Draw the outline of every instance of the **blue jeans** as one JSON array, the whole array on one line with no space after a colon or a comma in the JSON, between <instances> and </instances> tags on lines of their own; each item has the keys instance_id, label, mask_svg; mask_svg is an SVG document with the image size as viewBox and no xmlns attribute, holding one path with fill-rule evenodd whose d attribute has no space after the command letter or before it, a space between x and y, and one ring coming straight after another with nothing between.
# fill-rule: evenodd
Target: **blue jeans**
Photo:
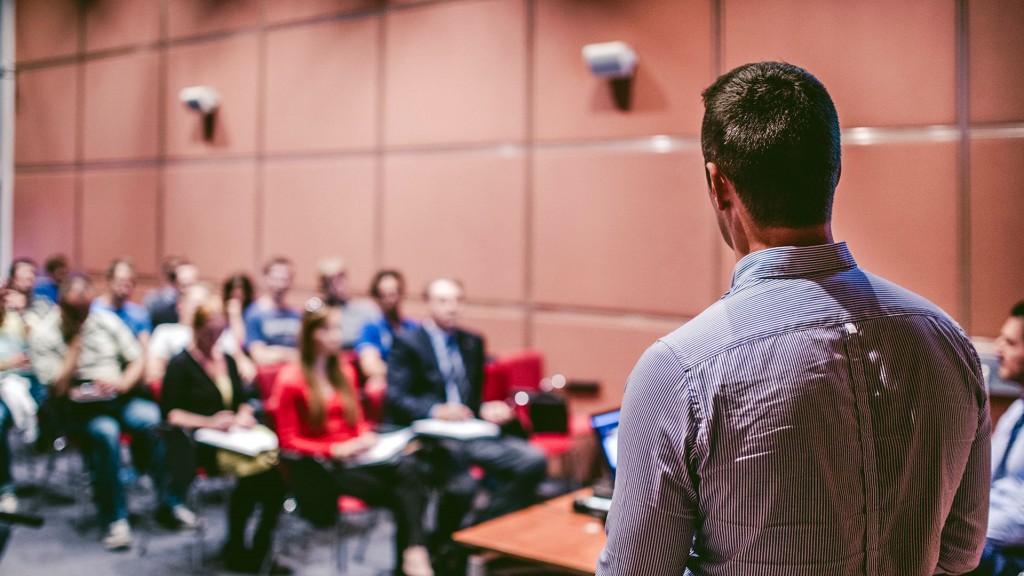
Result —
<instances>
[{"instance_id":1,"label":"blue jeans","mask_svg":"<svg viewBox=\"0 0 1024 576\"><path fill-rule=\"evenodd\" d=\"M14 485L11 469L11 452L9 440L9 433L12 426L12 421L9 408L0 400L0 493L13 491Z\"/></svg>"},{"instance_id":2,"label":"blue jeans","mask_svg":"<svg viewBox=\"0 0 1024 576\"><path fill-rule=\"evenodd\" d=\"M159 407L151 401L141 398L119 399L113 401L90 403L73 404L70 411L72 432L82 440L83 451L89 466L93 485L93 492L100 520L105 525L120 519L127 519L128 513L124 482L120 474L122 466L120 438L122 431L132 435L131 451L136 469L140 472L148 471L160 494L160 501L166 505L167 498L164 488L164 448L156 433L156 426L162 421Z\"/></svg>"}]
</instances>

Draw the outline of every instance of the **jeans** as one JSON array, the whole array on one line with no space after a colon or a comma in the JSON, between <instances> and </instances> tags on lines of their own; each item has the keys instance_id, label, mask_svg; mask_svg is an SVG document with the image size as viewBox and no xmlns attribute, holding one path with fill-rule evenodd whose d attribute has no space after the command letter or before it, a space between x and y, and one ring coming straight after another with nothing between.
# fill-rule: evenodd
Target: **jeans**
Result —
<instances>
[{"instance_id":1,"label":"jeans","mask_svg":"<svg viewBox=\"0 0 1024 576\"><path fill-rule=\"evenodd\" d=\"M124 483L120 473L122 466L120 438L122 431L132 435L131 450L136 469L140 472L148 471L159 493L161 504L170 505L164 481L164 448L154 429L162 421L159 407L151 401L140 398L119 398L111 401L72 404L70 412L72 432L81 440L84 454L88 463L92 480L94 499L97 506L100 521L105 525L115 521L129 518Z\"/></svg>"},{"instance_id":2,"label":"jeans","mask_svg":"<svg viewBox=\"0 0 1024 576\"><path fill-rule=\"evenodd\" d=\"M0 493L13 491L14 485L11 469L11 452L9 440L9 433L12 426L12 421L9 408L0 400Z\"/></svg>"}]
</instances>

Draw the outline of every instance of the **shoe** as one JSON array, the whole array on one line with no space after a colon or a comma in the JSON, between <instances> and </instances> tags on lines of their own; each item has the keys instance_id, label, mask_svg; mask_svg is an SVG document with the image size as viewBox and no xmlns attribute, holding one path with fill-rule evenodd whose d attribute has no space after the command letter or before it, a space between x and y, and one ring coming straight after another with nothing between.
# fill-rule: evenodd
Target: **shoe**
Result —
<instances>
[{"instance_id":1,"label":"shoe","mask_svg":"<svg viewBox=\"0 0 1024 576\"><path fill-rule=\"evenodd\" d=\"M431 565L431 559L425 546L420 545L407 548L403 553L402 572L407 576L434 576L434 572Z\"/></svg>"},{"instance_id":2,"label":"shoe","mask_svg":"<svg viewBox=\"0 0 1024 576\"><path fill-rule=\"evenodd\" d=\"M132 542L132 538L130 526L126 519L120 519L111 523L108 527L107 531L102 540L103 547L109 551L120 551L130 549Z\"/></svg>"},{"instance_id":3,"label":"shoe","mask_svg":"<svg viewBox=\"0 0 1024 576\"><path fill-rule=\"evenodd\" d=\"M12 492L4 492L0 494L0 512L12 514L17 512L19 502L17 496Z\"/></svg>"},{"instance_id":4,"label":"shoe","mask_svg":"<svg viewBox=\"0 0 1024 576\"><path fill-rule=\"evenodd\" d=\"M200 521L194 512L183 505L179 504L171 507L162 506L156 513L156 521L163 526L173 530L194 530L198 528Z\"/></svg>"}]
</instances>

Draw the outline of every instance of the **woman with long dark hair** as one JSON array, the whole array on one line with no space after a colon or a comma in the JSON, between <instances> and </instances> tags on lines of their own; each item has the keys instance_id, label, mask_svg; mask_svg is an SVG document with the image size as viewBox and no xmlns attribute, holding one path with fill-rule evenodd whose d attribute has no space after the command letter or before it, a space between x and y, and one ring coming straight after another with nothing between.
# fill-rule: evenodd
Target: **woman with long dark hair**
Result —
<instances>
[{"instance_id":1,"label":"woman with long dark hair","mask_svg":"<svg viewBox=\"0 0 1024 576\"><path fill-rule=\"evenodd\" d=\"M312 299L302 317L299 338L300 363L284 367L276 380L274 395L270 402L276 417L279 440L282 449L325 459L338 493L357 497L372 505L383 505L392 511L396 525L396 553L395 574L409 576L433 576L423 530L426 492L413 460L404 458L395 463L361 467L352 465L352 459L377 444L377 437L364 419L355 388L355 370L338 359L342 346L341 309L324 305L319 299Z\"/></svg>"}]
</instances>

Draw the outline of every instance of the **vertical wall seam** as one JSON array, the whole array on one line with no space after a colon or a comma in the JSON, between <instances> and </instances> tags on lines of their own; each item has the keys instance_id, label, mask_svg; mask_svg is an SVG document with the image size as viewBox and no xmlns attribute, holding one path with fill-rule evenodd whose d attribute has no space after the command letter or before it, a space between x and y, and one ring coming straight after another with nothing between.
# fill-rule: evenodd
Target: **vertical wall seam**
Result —
<instances>
[{"instance_id":1,"label":"vertical wall seam","mask_svg":"<svg viewBox=\"0 0 1024 576\"><path fill-rule=\"evenodd\" d=\"M168 36L169 0L162 0L159 4L159 15L157 52L158 56L158 72L157 89L158 93L157 112L157 155L155 166L157 174L155 208L155 244L157 271L157 281L161 280L162 273L161 264L167 252L166 239L167 232L166 225L166 153L168 103L166 96L169 85L169 55L165 42Z\"/></svg>"},{"instance_id":2,"label":"vertical wall seam","mask_svg":"<svg viewBox=\"0 0 1024 576\"><path fill-rule=\"evenodd\" d=\"M534 280L533 276L534 264L534 241L533 237L535 213L534 189L535 163L534 105L536 44L537 35L536 30L537 21L535 0L524 0L526 14L525 31L524 90L525 94L524 109L524 137L525 141L524 160L524 177L523 264L524 268L523 287L524 312L523 325L523 340L525 347L529 348L534 346Z\"/></svg>"},{"instance_id":3,"label":"vertical wall seam","mask_svg":"<svg viewBox=\"0 0 1024 576\"><path fill-rule=\"evenodd\" d=\"M84 258L84 227L83 223L84 209L84 183L83 179L84 159L85 114L86 100L85 59L84 54L86 46L86 21L85 4L76 2L77 19L76 23L78 35L75 58L76 74L76 111L73 130L75 135L74 154L73 217L72 233L74 246L72 258L74 262L81 264Z\"/></svg>"},{"instance_id":4,"label":"vertical wall seam","mask_svg":"<svg viewBox=\"0 0 1024 576\"><path fill-rule=\"evenodd\" d=\"M265 168L266 104L267 39L266 35L267 19L267 0L261 0L258 5L259 15L257 34L257 75L255 123L256 133L256 142L253 189L254 199L253 255L252 270L261 270L261 262L267 258L266 252L267 248L264 238L265 178L266 172Z\"/></svg>"},{"instance_id":5,"label":"vertical wall seam","mask_svg":"<svg viewBox=\"0 0 1024 576\"><path fill-rule=\"evenodd\" d=\"M724 34L723 26L724 12L723 0L710 0L712 13L711 22L712 29L711 34L712 47L711 54L711 77L708 81L708 85L721 75L723 70ZM712 274L711 301L716 300L729 286L723 286L723 278L725 270L724 262L729 252L728 248L721 236L717 226L713 226L711 234L711 240L716 248L712 266Z\"/></svg>"},{"instance_id":6,"label":"vertical wall seam","mask_svg":"<svg viewBox=\"0 0 1024 576\"><path fill-rule=\"evenodd\" d=\"M963 326L970 334L972 327L971 234L970 148L969 65L969 13L968 0L957 0L955 22L956 99L957 125L959 132L957 172L958 216L957 222L958 246L958 299L959 315Z\"/></svg>"},{"instance_id":7,"label":"vertical wall seam","mask_svg":"<svg viewBox=\"0 0 1024 576\"><path fill-rule=\"evenodd\" d=\"M386 109L385 102L387 86L386 79L387 53L387 11L382 9L377 13L378 23L377 54L377 85L375 138L374 155L374 172L375 176L373 193L374 203L373 211L374 227L374 234L372 240L373 261L376 269L381 269L389 264L384 262L385 220L386 201L385 194L385 117Z\"/></svg>"}]
</instances>

